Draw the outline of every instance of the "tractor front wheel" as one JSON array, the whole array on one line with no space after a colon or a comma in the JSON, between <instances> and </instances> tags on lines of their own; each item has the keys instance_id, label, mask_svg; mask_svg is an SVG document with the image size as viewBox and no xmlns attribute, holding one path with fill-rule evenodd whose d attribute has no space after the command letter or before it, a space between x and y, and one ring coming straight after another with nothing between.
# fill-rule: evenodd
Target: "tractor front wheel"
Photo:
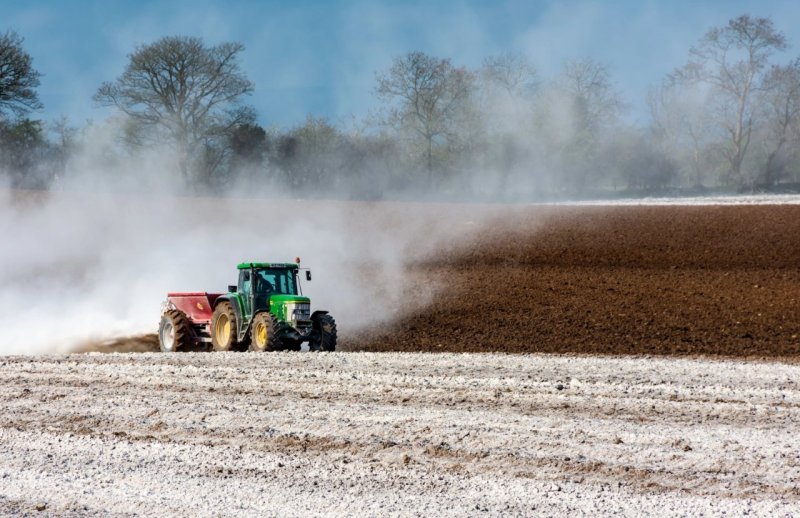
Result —
<instances>
[{"instance_id":1,"label":"tractor front wheel","mask_svg":"<svg viewBox=\"0 0 800 518\"><path fill-rule=\"evenodd\" d=\"M237 345L237 332L236 317L229 302L221 302L215 307L212 317L211 332L213 351L227 351L234 350Z\"/></svg>"},{"instance_id":2,"label":"tractor front wheel","mask_svg":"<svg viewBox=\"0 0 800 518\"><path fill-rule=\"evenodd\" d=\"M274 315L267 312L263 312L256 315L253 319L251 326L251 338L249 348L250 351L260 352L267 351L275 351L280 350L281 344L279 339L276 334L277 328L277 321Z\"/></svg>"},{"instance_id":3,"label":"tractor front wheel","mask_svg":"<svg viewBox=\"0 0 800 518\"><path fill-rule=\"evenodd\" d=\"M310 341L309 346L311 351L335 351L337 340L337 330L334 318L328 314L319 314L312 316L313 330L314 338Z\"/></svg>"},{"instance_id":4,"label":"tractor front wheel","mask_svg":"<svg viewBox=\"0 0 800 518\"><path fill-rule=\"evenodd\" d=\"M185 313L179 310L175 309L166 311L162 316L158 332L159 344L161 352L174 352L180 350L189 350L194 344L194 339L189 320Z\"/></svg>"}]
</instances>

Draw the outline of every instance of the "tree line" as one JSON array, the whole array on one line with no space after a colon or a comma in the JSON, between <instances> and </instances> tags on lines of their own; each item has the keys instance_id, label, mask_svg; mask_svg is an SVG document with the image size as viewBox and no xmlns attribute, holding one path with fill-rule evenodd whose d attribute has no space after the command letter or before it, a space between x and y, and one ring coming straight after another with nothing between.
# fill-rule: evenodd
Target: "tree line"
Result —
<instances>
[{"instance_id":1,"label":"tree line","mask_svg":"<svg viewBox=\"0 0 800 518\"><path fill-rule=\"evenodd\" d=\"M776 191L800 188L800 58L779 61L789 44L770 19L744 15L709 30L691 48L685 65L671 72L648 92L649 123L638 125L625 121L626 105L607 66L589 57L568 61L556 77L542 77L526 56L510 53L489 57L476 69L454 65L451 60L414 51L395 58L386 69L375 73L375 110L367 117L344 124L311 115L291 128L262 127L247 99L255 87L238 62L244 46L233 41L210 46L197 37L170 36L134 49L121 75L100 85L92 98L98 106L110 107L114 114L99 133L95 122L78 129L63 118L48 125L30 116L43 108L37 94L40 78L20 36L10 30L0 37L0 170L12 186L32 188L56 187L87 166L87 149L107 169L148 151L159 150L158 173L188 192L215 193L234 186L249 191L274 191L299 196L347 197L365 199L416 197L521 201L565 197L629 194Z\"/></svg>"}]
</instances>

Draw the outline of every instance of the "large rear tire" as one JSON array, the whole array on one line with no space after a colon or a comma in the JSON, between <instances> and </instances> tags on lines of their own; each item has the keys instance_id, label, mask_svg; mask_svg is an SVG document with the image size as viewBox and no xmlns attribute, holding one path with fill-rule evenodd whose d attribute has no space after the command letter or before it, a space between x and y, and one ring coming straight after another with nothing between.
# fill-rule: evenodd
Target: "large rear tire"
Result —
<instances>
[{"instance_id":1,"label":"large rear tire","mask_svg":"<svg viewBox=\"0 0 800 518\"><path fill-rule=\"evenodd\" d=\"M310 351L335 351L337 340L337 328L334 318L328 314L320 314L312 316L313 330L315 338L309 342Z\"/></svg>"},{"instance_id":2,"label":"large rear tire","mask_svg":"<svg viewBox=\"0 0 800 518\"><path fill-rule=\"evenodd\" d=\"M215 307L212 317L211 329L212 345L214 351L228 351L235 350L238 344L237 335L237 325L236 316L229 302L221 302Z\"/></svg>"},{"instance_id":3,"label":"large rear tire","mask_svg":"<svg viewBox=\"0 0 800 518\"><path fill-rule=\"evenodd\" d=\"M249 350L257 352L272 351L277 351L281 349L281 342L277 335L277 320L274 315L268 312L263 312L257 314L253 319L251 326L251 336Z\"/></svg>"},{"instance_id":4,"label":"large rear tire","mask_svg":"<svg viewBox=\"0 0 800 518\"><path fill-rule=\"evenodd\" d=\"M175 352L181 350L190 350L194 345L195 340L188 317L180 310L175 309L166 311L162 316L158 332L159 344L161 352Z\"/></svg>"}]
</instances>

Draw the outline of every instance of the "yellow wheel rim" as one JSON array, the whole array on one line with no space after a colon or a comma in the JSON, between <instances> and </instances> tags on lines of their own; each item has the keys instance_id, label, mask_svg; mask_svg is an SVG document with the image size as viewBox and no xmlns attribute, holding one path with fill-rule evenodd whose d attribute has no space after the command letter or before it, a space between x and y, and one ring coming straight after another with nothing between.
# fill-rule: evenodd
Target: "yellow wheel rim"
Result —
<instances>
[{"instance_id":1,"label":"yellow wheel rim","mask_svg":"<svg viewBox=\"0 0 800 518\"><path fill-rule=\"evenodd\" d=\"M265 324L259 322L256 327L256 332L257 344L260 348L264 347L267 341L267 329Z\"/></svg>"},{"instance_id":2,"label":"yellow wheel rim","mask_svg":"<svg viewBox=\"0 0 800 518\"><path fill-rule=\"evenodd\" d=\"M230 321L227 315L222 314L218 317L216 325L216 336L218 344L225 346L227 345L230 335Z\"/></svg>"}]
</instances>

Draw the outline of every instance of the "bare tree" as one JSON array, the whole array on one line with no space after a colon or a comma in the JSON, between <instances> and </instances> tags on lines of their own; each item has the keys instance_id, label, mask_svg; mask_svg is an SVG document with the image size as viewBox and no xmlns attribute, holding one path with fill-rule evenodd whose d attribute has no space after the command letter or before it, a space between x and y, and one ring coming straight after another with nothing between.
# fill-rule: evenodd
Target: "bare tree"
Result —
<instances>
[{"instance_id":1,"label":"bare tree","mask_svg":"<svg viewBox=\"0 0 800 518\"><path fill-rule=\"evenodd\" d=\"M596 185L600 177L608 173L608 169L598 166L599 153L602 144L611 140L610 135L612 128L617 122L623 107L623 103L612 82L608 67L589 58L565 62L561 76L551 85L551 91L541 99L547 105L539 107L546 116L542 119L548 126L567 127L567 131L555 131L561 134L555 147L560 164L558 169L565 177L560 182L564 186L576 191L582 191L587 187L590 177Z\"/></svg>"},{"instance_id":2,"label":"bare tree","mask_svg":"<svg viewBox=\"0 0 800 518\"><path fill-rule=\"evenodd\" d=\"M767 18L752 18L746 14L729 21L727 26L711 28L697 45L691 48L689 62L671 75L671 80L686 83L704 83L712 87L720 103L716 108L721 125L727 135L727 144L724 155L728 165L727 182L741 185L744 179L742 168L750 144L756 117L756 97L764 85L764 77L770 55L787 47L784 35L775 30L772 21Z\"/></svg>"},{"instance_id":3,"label":"bare tree","mask_svg":"<svg viewBox=\"0 0 800 518\"><path fill-rule=\"evenodd\" d=\"M766 76L765 81L766 86L763 97L762 104L765 111L765 135L768 152L764 172L764 182L766 187L772 187L779 178L793 154L800 152L797 148L800 143L800 57L784 66L774 65Z\"/></svg>"},{"instance_id":4,"label":"bare tree","mask_svg":"<svg viewBox=\"0 0 800 518\"><path fill-rule=\"evenodd\" d=\"M670 155L684 171L684 180L686 184L696 188L702 188L707 177L715 141L713 122L704 108L708 103L707 95L702 90L668 82L649 90L647 100L651 118L650 132L652 140L666 153Z\"/></svg>"},{"instance_id":5,"label":"bare tree","mask_svg":"<svg viewBox=\"0 0 800 518\"><path fill-rule=\"evenodd\" d=\"M585 58L566 62L559 84L563 91L569 96L569 100L573 103L573 111L579 130L585 130L593 132L612 122L618 117L623 105L620 97L612 84L608 67L589 58Z\"/></svg>"},{"instance_id":6,"label":"bare tree","mask_svg":"<svg viewBox=\"0 0 800 518\"><path fill-rule=\"evenodd\" d=\"M6 110L17 116L21 116L33 110L40 109L41 105L35 88L39 86L39 80L40 74L32 67L32 58L22 47L23 39L14 32L10 31L0 35L0 118Z\"/></svg>"},{"instance_id":7,"label":"bare tree","mask_svg":"<svg viewBox=\"0 0 800 518\"><path fill-rule=\"evenodd\" d=\"M468 107L469 98L474 86L474 75L463 68L455 68L448 59L439 59L420 52L412 52L404 56L396 58L388 71L377 76L377 93L381 99L392 104L386 121L400 130L409 130L421 139L425 147L425 158L428 174L428 181L432 181L433 161L433 147L437 139L446 139L456 134L456 123L463 110Z\"/></svg>"},{"instance_id":8,"label":"bare tree","mask_svg":"<svg viewBox=\"0 0 800 518\"><path fill-rule=\"evenodd\" d=\"M244 47L239 43L230 42L207 47L200 38L178 36L163 38L151 44L140 46L129 56L130 60L123 74L113 82L105 82L95 95L95 100L102 105L114 106L128 116L134 125L131 135L143 143L167 140L176 149L181 173L185 181L198 180L206 184L226 154L218 147L230 141L229 137L234 128L255 119L252 110L241 104L242 98L253 91L253 85L240 69L237 57Z\"/></svg>"},{"instance_id":9,"label":"bare tree","mask_svg":"<svg viewBox=\"0 0 800 518\"><path fill-rule=\"evenodd\" d=\"M473 167L494 171L494 175L484 175L485 179L494 179L497 196L505 196L510 176L528 169L530 143L533 120L533 100L539 83L536 69L524 55L508 52L499 55L487 57L478 72L478 89L475 98L477 109L475 114L480 132L474 132L472 137L474 153L465 157Z\"/></svg>"},{"instance_id":10,"label":"bare tree","mask_svg":"<svg viewBox=\"0 0 800 518\"><path fill-rule=\"evenodd\" d=\"M536 70L526 57L519 54L506 53L501 55L487 57L478 72L478 93L475 97L479 108L479 114L490 132L506 132L511 131L519 133L519 124L530 121L530 105L538 85L538 80Z\"/></svg>"},{"instance_id":11,"label":"bare tree","mask_svg":"<svg viewBox=\"0 0 800 518\"><path fill-rule=\"evenodd\" d=\"M480 73L481 78L488 84L504 89L507 94L514 97L523 97L532 93L538 85L538 77L535 68L524 55L507 52L499 55L487 57L483 62Z\"/></svg>"}]
</instances>

